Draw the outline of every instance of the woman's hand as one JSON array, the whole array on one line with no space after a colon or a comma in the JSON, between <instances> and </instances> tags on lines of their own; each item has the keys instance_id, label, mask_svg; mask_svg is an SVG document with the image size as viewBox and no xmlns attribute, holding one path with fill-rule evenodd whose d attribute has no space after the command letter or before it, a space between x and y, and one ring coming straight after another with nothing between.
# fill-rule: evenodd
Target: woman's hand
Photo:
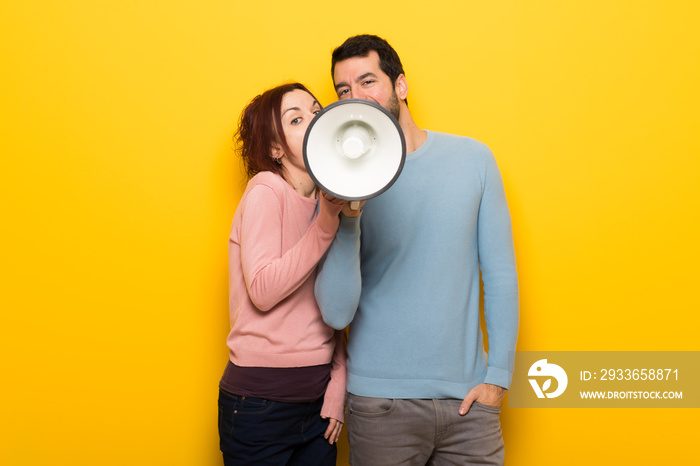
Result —
<instances>
[{"instance_id":1,"label":"woman's hand","mask_svg":"<svg viewBox=\"0 0 700 466\"><path fill-rule=\"evenodd\" d=\"M329 194L321 190L321 194L325 200L330 202L336 205L342 205L341 213L347 217L357 217L360 215L362 206L365 204L365 201L346 201L336 198Z\"/></svg>"},{"instance_id":2,"label":"woman's hand","mask_svg":"<svg viewBox=\"0 0 700 466\"><path fill-rule=\"evenodd\" d=\"M349 217L357 217L360 215L362 206L365 204L365 201L345 201L342 208L341 212L344 216Z\"/></svg>"},{"instance_id":3,"label":"woman's hand","mask_svg":"<svg viewBox=\"0 0 700 466\"><path fill-rule=\"evenodd\" d=\"M340 436L343 424L343 423L335 419L331 418L329 420L329 426L324 434L324 438L328 440L329 444L333 445L333 444L337 442ZM323 417L325 419L329 418Z\"/></svg>"}]
</instances>

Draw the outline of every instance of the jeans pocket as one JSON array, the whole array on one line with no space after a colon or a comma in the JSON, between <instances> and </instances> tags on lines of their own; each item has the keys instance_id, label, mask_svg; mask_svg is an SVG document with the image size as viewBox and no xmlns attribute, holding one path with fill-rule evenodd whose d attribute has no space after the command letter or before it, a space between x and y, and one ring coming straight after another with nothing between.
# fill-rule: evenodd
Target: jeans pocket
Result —
<instances>
[{"instance_id":1,"label":"jeans pocket","mask_svg":"<svg viewBox=\"0 0 700 466\"><path fill-rule=\"evenodd\" d=\"M241 414L254 415L267 413L275 406L275 402L270 400L255 398L244 396L239 396L234 409L234 414Z\"/></svg>"},{"instance_id":2,"label":"jeans pocket","mask_svg":"<svg viewBox=\"0 0 700 466\"><path fill-rule=\"evenodd\" d=\"M252 426L256 426L260 423L267 419L266 415L275 407L276 402L264 399L254 398L229 393L220 389L219 402L219 418L218 420L222 451L228 451L231 447L234 438L242 434Z\"/></svg>"},{"instance_id":3,"label":"jeans pocket","mask_svg":"<svg viewBox=\"0 0 700 466\"><path fill-rule=\"evenodd\" d=\"M350 394L348 398L348 412L352 415L356 415L366 417L379 417L387 415L393 411L395 403L393 399L383 398L364 397Z\"/></svg>"},{"instance_id":4,"label":"jeans pocket","mask_svg":"<svg viewBox=\"0 0 700 466\"><path fill-rule=\"evenodd\" d=\"M490 412L491 413L498 414L502 411L500 406L491 406L476 402L474 402L472 407L475 407L484 411Z\"/></svg>"}]
</instances>

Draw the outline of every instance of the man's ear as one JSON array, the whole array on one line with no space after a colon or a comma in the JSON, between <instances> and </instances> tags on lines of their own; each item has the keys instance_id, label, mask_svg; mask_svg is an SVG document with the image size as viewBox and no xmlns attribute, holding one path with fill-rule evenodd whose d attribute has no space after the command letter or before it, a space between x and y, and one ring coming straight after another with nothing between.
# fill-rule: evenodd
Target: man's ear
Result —
<instances>
[{"instance_id":1,"label":"man's ear","mask_svg":"<svg viewBox=\"0 0 700 466\"><path fill-rule=\"evenodd\" d=\"M408 92L408 87L406 78L404 74L400 74L397 78L395 82L395 90L397 97L401 100L406 100Z\"/></svg>"}]
</instances>

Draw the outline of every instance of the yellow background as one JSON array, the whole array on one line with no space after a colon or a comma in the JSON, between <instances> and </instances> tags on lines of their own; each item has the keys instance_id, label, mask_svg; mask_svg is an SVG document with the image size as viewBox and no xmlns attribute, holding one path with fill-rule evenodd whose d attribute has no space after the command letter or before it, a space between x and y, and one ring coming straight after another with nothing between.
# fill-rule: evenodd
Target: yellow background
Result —
<instances>
[{"instance_id":1,"label":"yellow background","mask_svg":"<svg viewBox=\"0 0 700 466\"><path fill-rule=\"evenodd\" d=\"M697 342L700 185L700 11L696 1L473 1L333 2L225 1L27 0L4 2L0 14L0 180L2 260L0 342L0 463L4 465L220 465L216 415L217 384L226 360L227 309L226 246L230 222L243 188L240 166L231 151L231 137L241 109L257 92L287 80L302 80L327 104L334 100L329 71L330 51L350 34L370 32L386 37L401 54L408 78L410 107L420 127L476 137L492 147L502 172L512 213L522 294L519 350L700 350ZM697 410L505 409L502 418L509 465L551 465L688 464L696 460Z\"/></svg>"}]
</instances>

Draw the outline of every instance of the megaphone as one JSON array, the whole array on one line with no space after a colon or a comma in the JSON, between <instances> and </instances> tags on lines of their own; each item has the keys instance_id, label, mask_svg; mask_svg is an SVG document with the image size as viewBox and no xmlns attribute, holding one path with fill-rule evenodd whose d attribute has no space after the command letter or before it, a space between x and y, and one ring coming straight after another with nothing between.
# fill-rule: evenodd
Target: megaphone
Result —
<instances>
[{"instance_id":1,"label":"megaphone","mask_svg":"<svg viewBox=\"0 0 700 466\"><path fill-rule=\"evenodd\" d=\"M406 155L406 145L404 136L398 122L391 113L376 103L360 99L346 99L334 103L324 108L310 123L305 134L303 146L303 157L308 172L314 181L322 190L336 198L348 201L360 201L372 198L384 192L396 181L404 166ZM353 202L352 208L356 209L359 202Z\"/></svg>"}]
</instances>

